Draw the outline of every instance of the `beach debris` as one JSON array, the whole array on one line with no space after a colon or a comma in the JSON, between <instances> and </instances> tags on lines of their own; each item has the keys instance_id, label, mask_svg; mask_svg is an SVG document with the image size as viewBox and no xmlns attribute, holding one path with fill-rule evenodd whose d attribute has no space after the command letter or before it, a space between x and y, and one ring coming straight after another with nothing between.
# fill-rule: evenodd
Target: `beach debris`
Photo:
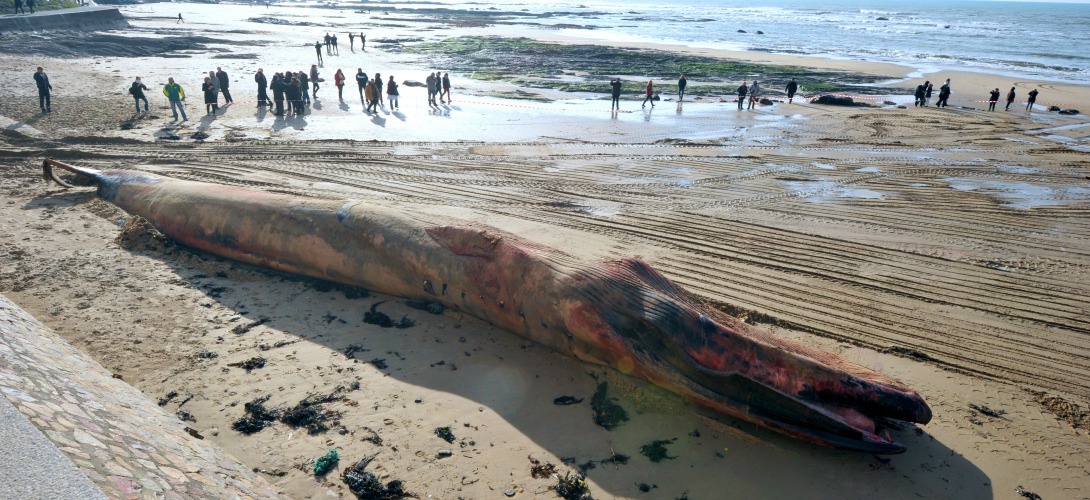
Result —
<instances>
[{"instance_id":1,"label":"beach debris","mask_svg":"<svg viewBox=\"0 0 1090 500\"><path fill-rule=\"evenodd\" d=\"M638 483L637 487L641 492L646 493L650 492L652 489L656 489L658 488L657 484Z\"/></svg>"},{"instance_id":2,"label":"beach debris","mask_svg":"<svg viewBox=\"0 0 1090 500\"><path fill-rule=\"evenodd\" d=\"M607 458L599 460L599 464L625 465L627 465L629 461L630 457L628 455L620 454L615 454Z\"/></svg>"},{"instance_id":3,"label":"beach debris","mask_svg":"<svg viewBox=\"0 0 1090 500\"><path fill-rule=\"evenodd\" d=\"M337 449L333 448L324 455L316 459L314 466L314 474L317 476L322 476L326 474L336 466L339 461L339 455Z\"/></svg>"},{"instance_id":4,"label":"beach debris","mask_svg":"<svg viewBox=\"0 0 1090 500\"><path fill-rule=\"evenodd\" d=\"M875 432L878 419L894 419L927 424L933 415L917 392L891 378L838 357L777 336L732 317L698 299L638 258L593 262L484 226L429 224L396 208L311 198L172 178L131 170L100 171L46 159L42 176L53 181L55 167L92 180L100 197L162 229L165 236L207 253L319 278L327 275L334 262L367 262L373 270L353 272L349 265L337 278L356 285L415 298L424 298L421 280L447 285L458 293L428 297L450 306L456 305L484 320L550 345L583 346L592 350L600 363L640 376L707 408L819 445L884 454L906 450L886 433ZM611 426L621 421L619 407L600 391L595 400L597 421ZM494 54L513 43L526 48L542 46L533 41L479 38ZM405 327L413 323L406 316L396 323L373 304L366 317L376 323ZM268 225L270 220L286 221L271 232L254 230ZM326 252L307 251L314 244L326 245ZM574 50L557 44L541 50ZM345 243L383 241L380 245ZM176 223L182 213L186 224Z\"/></svg>"},{"instance_id":5,"label":"beach debris","mask_svg":"<svg viewBox=\"0 0 1090 500\"><path fill-rule=\"evenodd\" d=\"M701 434L698 429L695 429L691 432L687 434L691 437L697 438L701 437Z\"/></svg>"},{"instance_id":6,"label":"beach debris","mask_svg":"<svg viewBox=\"0 0 1090 500\"><path fill-rule=\"evenodd\" d=\"M1041 405L1047 411L1052 414L1059 420L1067 423L1076 429L1090 430L1090 411L1077 404L1057 396L1050 396L1043 392L1037 392L1031 391L1034 397L1034 401Z\"/></svg>"},{"instance_id":7,"label":"beach debris","mask_svg":"<svg viewBox=\"0 0 1090 500\"><path fill-rule=\"evenodd\" d=\"M592 397L591 405L594 417L594 422L598 425L608 430L614 429L629 419L625 409L616 403L616 399L608 394L608 383L603 381L599 383Z\"/></svg>"},{"instance_id":8,"label":"beach debris","mask_svg":"<svg viewBox=\"0 0 1090 500\"><path fill-rule=\"evenodd\" d=\"M512 489L511 489L504 491L504 495L508 497L513 497L516 495L516 491Z\"/></svg>"},{"instance_id":9,"label":"beach debris","mask_svg":"<svg viewBox=\"0 0 1090 500\"><path fill-rule=\"evenodd\" d=\"M184 429L188 434L197 439L203 440L204 436L200 434L197 430L187 426Z\"/></svg>"},{"instance_id":10,"label":"beach debris","mask_svg":"<svg viewBox=\"0 0 1090 500\"><path fill-rule=\"evenodd\" d=\"M234 363L230 363L226 366L242 368L246 371L249 372L255 369L263 368L266 364L267 360L262 357L253 357L244 361Z\"/></svg>"},{"instance_id":11,"label":"beach debris","mask_svg":"<svg viewBox=\"0 0 1090 500\"><path fill-rule=\"evenodd\" d=\"M446 458L453 456L453 452L451 450L445 449L440 449L437 453L437 458L441 459Z\"/></svg>"},{"instance_id":12,"label":"beach debris","mask_svg":"<svg viewBox=\"0 0 1090 500\"><path fill-rule=\"evenodd\" d=\"M434 430L434 434L449 443L453 443L456 438L452 432L450 427L438 427Z\"/></svg>"},{"instance_id":13,"label":"beach debris","mask_svg":"<svg viewBox=\"0 0 1090 500\"><path fill-rule=\"evenodd\" d=\"M532 464L530 470L532 478L547 478L558 474L559 472L556 466L548 462L541 464L539 461L532 459Z\"/></svg>"},{"instance_id":14,"label":"beach debris","mask_svg":"<svg viewBox=\"0 0 1090 500\"><path fill-rule=\"evenodd\" d=\"M554 405L562 405L560 406L579 404L584 400L580 398L576 398L572 396L561 396L554 399Z\"/></svg>"},{"instance_id":15,"label":"beach debris","mask_svg":"<svg viewBox=\"0 0 1090 500\"><path fill-rule=\"evenodd\" d=\"M882 353L898 355L899 356L906 357L921 361L934 361L934 358L918 350L912 348L900 346L892 346L881 350Z\"/></svg>"},{"instance_id":16,"label":"beach debris","mask_svg":"<svg viewBox=\"0 0 1090 500\"><path fill-rule=\"evenodd\" d=\"M640 447L639 452L648 458L652 463L658 463L664 460L672 460L678 458L675 456L669 456L666 445L671 444L677 440L675 438L667 440L655 440Z\"/></svg>"},{"instance_id":17,"label":"beach debris","mask_svg":"<svg viewBox=\"0 0 1090 500\"><path fill-rule=\"evenodd\" d=\"M179 395L176 391L170 391L163 397L158 399L158 406L164 406Z\"/></svg>"},{"instance_id":18,"label":"beach debris","mask_svg":"<svg viewBox=\"0 0 1090 500\"><path fill-rule=\"evenodd\" d=\"M218 357L218 353L212 351L206 350L202 350L195 355L196 358L201 359L214 359Z\"/></svg>"},{"instance_id":19,"label":"beach debris","mask_svg":"<svg viewBox=\"0 0 1090 500\"><path fill-rule=\"evenodd\" d=\"M1002 418L1007 412L1003 410L995 410L983 405L973 404L969 404L968 407L984 415L995 418Z\"/></svg>"},{"instance_id":20,"label":"beach debris","mask_svg":"<svg viewBox=\"0 0 1090 500\"><path fill-rule=\"evenodd\" d=\"M811 103L816 104L839 106L858 107L869 107L869 104L861 102L856 102L853 98L844 96L824 95L812 100Z\"/></svg>"},{"instance_id":21,"label":"beach debris","mask_svg":"<svg viewBox=\"0 0 1090 500\"><path fill-rule=\"evenodd\" d=\"M365 313L363 319L364 323L376 325L385 328L394 327L400 329L408 328L414 326L415 322L403 316L398 322L393 321L391 317L382 312L377 311L377 306L386 301L380 301L375 303L370 307L369 311Z\"/></svg>"},{"instance_id":22,"label":"beach debris","mask_svg":"<svg viewBox=\"0 0 1090 500\"><path fill-rule=\"evenodd\" d=\"M406 301L406 305L414 309L425 311L429 313L438 315L443 313L446 308L442 303L435 301L420 299L416 299L412 300Z\"/></svg>"},{"instance_id":23,"label":"beach debris","mask_svg":"<svg viewBox=\"0 0 1090 500\"><path fill-rule=\"evenodd\" d=\"M1063 115L1076 115L1080 114L1080 111L1076 109L1066 109L1059 111L1058 114Z\"/></svg>"},{"instance_id":24,"label":"beach debris","mask_svg":"<svg viewBox=\"0 0 1090 500\"><path fill-rule=\"evenodd\" d=\"M374 366L379 369L387 369L388 367L387 363L385 358L374 358L369 362Z\"/></svg>"},{"instance_id":25,"label":"beach debris","mask_svg":"<svg viewBox=\"0 0 1090 500\"><path fill-rule=\"evenodd\" d=\"M351 344L346 346L343 352L346 358L351 359L355 359L355 353L360 352L366 352L370 350L365 348L361 344Z\"/></svg>"},{"instance_id":26,"label":"beach debris","mask_svg":"<svg viewBox=\"0 0 1090 500\"><path fill-rule=\"evenodd\" d=\"M266 351L270 350L274 348L278 348L293 344L299 342L299 340L293 340L289 341L277 341L271 345L262 343L258 346L261 351Z\"/></svg>"},{"instance_id":27,"label":"beach debris","mask_svg":"<svg viewBox=\"0 0 1090 500\"><path fill-rule=\"evenodd\" d=\"M282 412L279 418L281 422L295 428L304 428L312 435L324 432L340 424L339 420L343 412L329 409L323 409L322 405L346 399L345 395L350 389L342 385L331 392L326 394L310 394L294 406Z\"/></svg>"},{"instance_id":28,"label":"beach debris","mask_svg":"<svg viewBox=\"0 0 1090 500\"><path fill-rule=\"evenodd\" d=\"M158 252L162 251L169 247L172 243L147 220L139 216L132 216L126 220L115 240L120 247L127 250L132 250Z\"/></svg>"},{"instance_id":29,"label":"beach debris","mask_svg":"<svg viewBox=\"0 0 1090 500\"><path fill-rule=\"evenodd\" d=\"M1026 490L1023 486L1019 485L1015 490L1018 495L1029 500L1042 500L1042 498L1039 494Z\"/></svg>"},{"instance_id":30,"label":"beach debris","mask_svg":"<svg viewBox=\"0 0 1090 500\"><path fill-rule=\"evenodd\" d=\"M399 480L391 480L384 485L374 473L365 469L375 458L375 454L365 457L347 468L342 473L342 479L352 493L360 499L373 500L397 500L411 495L404 490L403 482Z\"/></svg>"},{"instance_id":31,"label":"beach debris","mask_svg":"<svg viewBox=\"0 0 1090 500\"><path fill-rule=\"evenodd\" d=\"M271 320L267 317L262 317L257 320L242 325L238 325L233 328L231 332L239 335L244 334L256 327L264 324Z\"/></svg>"},{"instance_id":32,"label":"beach debris","mask_svg":"<svg viewBox=\"0 0 1090 500\"><path fill-rule=\"evenodd\" d=\"M586 476L580 473L573 475L569 472L562 477L557 476L557 484L551 488L556 492L558 496L567 500L593 500L589 490L589 486L586 480Z\"/></svg>"},{"instance_id":33,"label":"beach debris","mask_svg":"<svg viewBox=\"0 0 1090 500\"><path fill-rule=\"evenodd\" d=\"M234 422L232 426L235 430L244 434L249 435L260 431L277 420L281 411L276 408L269 408L264 405L271 397L271 395L265 395L249 402L244 405L245 415Z\"/></svg>"}]
</instances>

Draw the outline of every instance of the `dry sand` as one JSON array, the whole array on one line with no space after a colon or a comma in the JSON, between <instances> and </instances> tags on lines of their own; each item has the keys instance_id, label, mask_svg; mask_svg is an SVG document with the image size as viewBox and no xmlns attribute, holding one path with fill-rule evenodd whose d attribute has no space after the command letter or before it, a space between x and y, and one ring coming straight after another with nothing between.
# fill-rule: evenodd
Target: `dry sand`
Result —
<instances>
[{"instance_id":1,"label":"dry sand","mask_svg":"<svg viewBox=\"0 0 1090 500\"><path fill-rule=\"evenodd\" d=\"M570 102L513 113L477 104L442 117L407 109L397 143L336 140L339 133L382 134L370 119L334 108L308 115L306 129L275 132L240 106L208 125L212 141L152 141L166 120L150 118L134 131L117 127L130 115L127 95L93 96L83 102L98 114L55 104L55 115L36 118L27 94L3 95L0 114L42 130L41 138L6 130L0 149L0 291L153 399L179 392L166 409L189 411L198 430L297 499L349 494L338 476L346 464L377 453L372 468L422 498L551 497L554 480L530 478L530 457L567 470L620 453L631 457L626 465L598 464L587 472L595 498L784 498L1015 498L1018 486L1048 498L1088 498L1090 334L1090 164L1084 152L1086 119L960 109L854 109L792 104L736 117L715 105L609 118ZM127 249L114 240L126 215L82 188L68 191L43 183L37 165L45 154L96 168L135 168L177 177L313 196L359 199L400 208L424 220L483 222L590 259L638 256L694 292L776 332L888 373L920 391L936 413L930 425L891 432L909 448L907 454L884 458L813 447L724 417L710 415L642 382L563 356L455 311L433 316L394 297L352 295L323 283L284 276L150 241L138 232ZM247 437L230 428L249 400L268 394L277 406L358 382L360 387L327 408L343 413L334 429L316 435L279 423ZM588 404L598 381L607 382L632 419L611 432L594 425ZM382 328L362 322L363 313L379 301L378 310L416 322L410 329ZM304 471L311 460L336 446L342 466L322 480ZM90 64L65 68L96 86L121 79ZM653 440L669 440L670 460L652 464L638 449ZM4 79L31 61L5 57ZM229 365L262 356L267 365L251 371ZM448 445L433 433L446 425L458 439ZM567 394L584 401L559 407L552 400ZM970 405L1003 412L990 417Z\"/></svg>"}]
</instances>

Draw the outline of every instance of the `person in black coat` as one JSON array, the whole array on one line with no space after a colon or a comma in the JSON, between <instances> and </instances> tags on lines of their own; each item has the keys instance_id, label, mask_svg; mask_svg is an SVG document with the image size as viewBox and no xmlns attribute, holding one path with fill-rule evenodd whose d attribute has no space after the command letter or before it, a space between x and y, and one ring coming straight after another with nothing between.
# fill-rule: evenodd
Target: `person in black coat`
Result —
<instances>
[{"instance_id":1,"label":"person in black coat","mask_svg":"<svg viewBox=\"0 0 1090 500\"><path fill-rule=\"evenodd\" d=\"M275 109L274 114L281 117L284 113L284 90L281 73L275 73L272 79L271 86L275 103Z\"/></svg>"},{"instance_id":2,"label":"person in black coat","mask_svg":"<svg viewBox=\"0 0 1090 500\"><path fill-rule=\"evenodd\" d=\"M48 75L45 72L43 67L37 67L37 72L33 75L37 86L41 111L46 112L51 112L51 93L52 87L49 81Z\"/></svg>"},{"instance_id":3,"label":"person in black coat","mask_svg":"<svg viewBox=\"0 0 1090 500\"><path fill-rule=\"evenodd\" d=\"M622 82L618 77L610 81L612 102L611 105L611 110L615 109L619 110L619 99L621 94L622 86Z\"/></svg>"},{"instance_id":4,"label":"person in black coat","mask_svg":"<svg viewBox=\"0 0 1090 500\"><path fill-rule=\"evenodd\" d=\"M257 107L265 106L270 104L266 89L268 86L268 81L263 73L263 69L259 68L256 73L254 79L258 86Z\"/></svg>"},{"instance_id":5,"label":"person in black coat","mask_svg":"<svg viewBox=\"0 0 1090 500\"><path fill-rule=\"evenodd\" d=\"M1026 110L1027 112L1032 110L1032 108L1035 104L1036 98L1039 92L1035 89L1028 93L1028 98Z\"/></svg>"},{"instance_id":6,"label":"person in black coat","mask_svg":"<svg viewBox=\"0 0 1090 500\"><path fill-rule=\"evenodd\" d=\"M916 87L914 95L915 100L914 107L922 107L924 104L926 88L925 84L921 84Z\"/></svg>"},{"instance_id":7,"label":"person in black coat","mask_svg":"<svg viewBox=\"0 0 1090 500\"><path fill-rule=\"evenodd\" d=\"M738 98L738 110L743 110L746 96L749 92L749 88L745 81L736 89L736 91Z\"/></svg>"},{"instance_id":8,"label":"person in black coat","mask_svg":"<svg viewBox=\"0 0 1090 500\"><path fill-rule=\"evenodd\" d=\"M218 96L214 85L211 81L211 77L206 77L202 86L202 90L204 94L204 101L206 105L206 114L214 114L218 109Z\"/></svg>"},{"instance_id":9,"label":"person in black coat","mask_svg":"<svg viewBox=\"0 0 1090 500\"><path fill-rule=\"evenodd\" d=\"M290 113L299 114L303 114L303 108L301 99L301 95L306 93L297 77L292 77L289 81L289 83L286 88L287 99L289 100L290 106Z\"/></svg>"},{"instance_id":10,"label":"person in black coat","mask_svg":"<svg viewBox=\"0 0 1090 500\"><path fill-rule=\"evenodd\" d=\"M1000 97L1000 89L996 88L990 92L988 103L989 103L988 110L994 112L996 104Z\"/></svg>"},{"instance_id":11,"label":"person in black coat","mask_svg":"<svg viewBox=\"0 0 1090 500\"><path fill-rule=\"evenodd\" d=\"M303 89L301 97L302 103L306 105L309 105L311 101L309 89L309 79L306 72L300 71L296 75Z\"/></svg>"},{"instance_id":12,"label":"person in black coat","mask_svg":"<svg viewBox=\"0 0 1090 500\"><path fill-rule=\"evenodd\" d=\"M936 106L939 107L947 107L947 101L952 93L950 79L947 79L945 83L940 87L939 97Z\"/></svg>"},{"instance_id":13,"label":"person in black coat","mask_svg":"<svg viewBox=\"0 0 1090 500\"><path fill-rule=\"evenodd\" d=\"M35 13L34 6L35 8L35 0L26 0L26 6L30 9L30 13L33 14Z\"/></svg>"},{"instance_id":14,"label":"person in black coat","mask_svg":"<svg viewBox=\"0 0 1090 500\"><path fill-rule=\"evenodd\" d=\"M147 113L149 109L148 101L144 93L145 90L150 90L141 82L141 77L137 76L131 85L129 91L135 100L136 113L140 113L140 101L142 100L144 104L144 112Z\"/></svg>"},{"instance_id":15,"label":"person in black coat","mask_svg":"<svg viewBox=\"0 0 1090 500\"><path fill-rule=\"evenodd\" d=\"M23 7L23 0L14 0L14 9L13 14L20 11L21 11L23 15L27 13Z\"/></svg>"},{"instance_id":16,"label":"person in black coat","mask_svg":"<svg viewBox=\"0 0 1090 500\"><path fill-rule=\"evenodd\" d=\"M219 67L217 67L216 77L218 80L220 89L223 95L225 104L233 104L233 100L229 91L229 79L228 74Z\"/></svg>"},{"instance_id":17,"label":"person in black coat","mask_svg":"<svg viewBox=\"0 0 1090 500\"><path fill-rule=\"evenodd\" d=\"M1006 102L1005 111L1009 111L1010 107L1016 98L1016 94L1015 87L1012 87L1008 93Z\"/></svg>"},{"instance_id":18,"label":"person in black coat","mask_svg":"<svg viewBox=\"0 0 1090 500\"><path fill-rule=\"evenodd\" d=\"M789 100L789 104L793 102L793 98L798 88L798 84L793 77L788 83L785 89Z\"/></svg>"}]
</instances>

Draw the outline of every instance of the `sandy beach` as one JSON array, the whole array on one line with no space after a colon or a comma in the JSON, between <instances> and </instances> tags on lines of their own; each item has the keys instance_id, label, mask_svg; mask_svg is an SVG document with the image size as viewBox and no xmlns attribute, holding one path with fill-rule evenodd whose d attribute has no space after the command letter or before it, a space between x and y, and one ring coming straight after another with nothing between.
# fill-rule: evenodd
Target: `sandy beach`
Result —
<instances>
[{"instance_id":1,"label":"sandy beach","mask_svg":"<svg viewBox=\"0 0 1090 500\"><path fill-rule=\"evenodd\" d=\"M368 456L383 481L400 480L415 498L555 498L556 477L532 478L533 464L555 464L557 475L585 472L593 498L954 498L1090 498L1090 341L1090 160L1090 119L1047 112L988 112L980 101L991 87L1042 90L1039 104L1090 108L1090 87L964 72L919 75L956 82L950 108L912 108L913 68L879 63L643 45L628 48L770 66L774 82L787 66L843 76L835 93L860 95L869 107L821 106L801 99L741 112L707 80L707 91L682 104L665 91L653 110L628 93L617 115L599 92L565 90L551 78L532 75L483 76L485 69L434 67L435 52L413 52L409 39L452 43L440 20L366 17L352 9L329 9L296 25L248 21L262 16L302 22L303 7L148 3L121 9L133 27L105 35L136 39L132 55L97 55L93 36L78 54L4 55L0 66L0 292L170 412L187 412L191 426L291 498L352 497L340 474L346 466ZM592 262L636 256L719 309L786 338L832 352L900 380L920 393L935 412L932 422L888 431L909 449L902 455L880 456L821 448L705 410L643 381L563 355L456 310L434 314L400 298L249 266L175 245L146 230L120 231L129 215L96 197L91 186L67 190L41 180L44 156L94 168L127 168L167 176L318 198L358 200L395 209L425 223L483 223ZM341 56L327 56L319 98L304 116L281 119L254 105L253 72L309 69L314 43L332 22L339 26ZM431 109L422 88L402 84L401 109L364 115L353 84L338 101L331 77L337 67L421 82L429 71L451 71L454 102ZM248 404L266 396L269 407L289 408L312 396L328 396L326 429L313 431L279 422L247 435L233 428ZM197 77L218 65L230 72L236 103L213 117L203 113ZM545 29L482 25L464 27L457 36L504 36L577 46L595 43ZM589 402L602 388L626 410L629 419L610 431L595 424ZM158 86L172 75L187 87L189 122L174 123ZM52 114L40 114L29 74L45 65L55 86ZM136 73L148 83L151 114L134 116L127 86ZM337 448L342 462L326 476L313 475L314 459ZM413 325L388 329L362 320L374 309ZM368 52L348 50L345 30L368 31ZM583 77L599 70L590 63L558 79L592 89ZM654 463L641 449L658 442L669 458ZM170 48L161 39L178 36L189 48ZM647 76L633 73L625 78L635 86Z\"/></svg>"}]
</instances>

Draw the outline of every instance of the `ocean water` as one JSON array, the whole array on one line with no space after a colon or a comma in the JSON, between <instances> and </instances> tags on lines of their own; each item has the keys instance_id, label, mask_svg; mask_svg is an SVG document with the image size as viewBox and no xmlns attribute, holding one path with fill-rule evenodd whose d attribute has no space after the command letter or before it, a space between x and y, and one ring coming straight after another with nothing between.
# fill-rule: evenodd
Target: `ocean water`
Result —
<instances>
[{"instance_id":1,"label":"ocean water","mask_svg":"<svg viewBox=\"0 0 1090 500\"><path fill-rule=\"evenodd\" d=\"M438 1L452 7L557 14L549 18L533 21L543 24L570 24L594 27L590 29L562 29L565 35L591 39L637 42L676 43L697 47L744 50L899 63L923 71L947 69L981 70L1021 77L1090 84L1090 3L1061 3L964 0L862 1L834 0L813 1L795 0L491 0L487 2Z\"/></svg>"}]
</instances>

